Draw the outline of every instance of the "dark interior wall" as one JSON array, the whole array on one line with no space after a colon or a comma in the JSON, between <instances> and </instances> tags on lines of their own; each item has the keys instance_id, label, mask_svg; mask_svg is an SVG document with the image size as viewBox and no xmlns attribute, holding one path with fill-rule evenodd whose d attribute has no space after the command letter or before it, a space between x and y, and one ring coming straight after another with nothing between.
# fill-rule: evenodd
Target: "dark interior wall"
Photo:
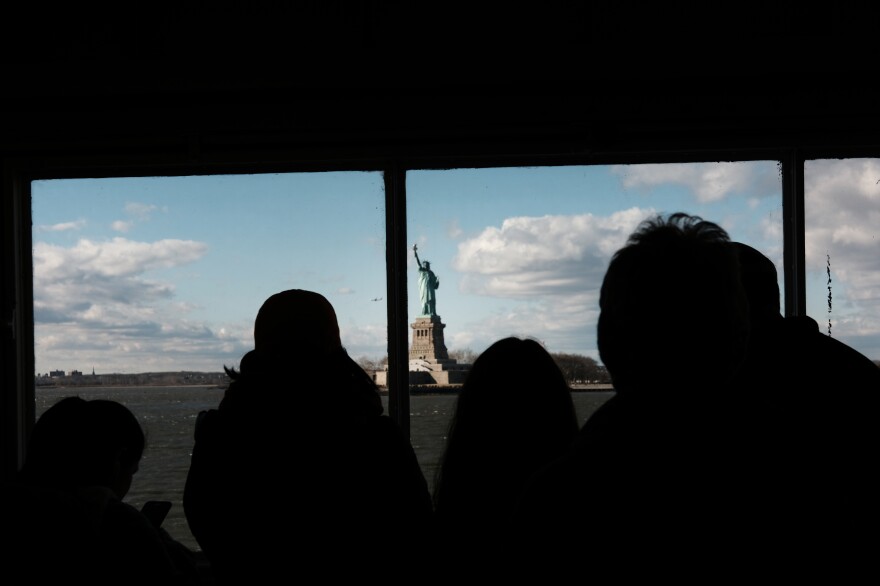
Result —
<instances>
[{"instance_id":1,"label":"dark interior wall","mask_svg":"<svg viewBox=\"0 0 880 586\"><path fill-rule=\"evenodd\" d=\"M123 10L118 3L17 3L0 8L6 26L0 40L4 87L0 100L0 154L94 154L149 151L229 159L235 151L291 152L303 158L491 154L657 155L741 149L873 145L876 134L874 71L869 3L806 11L794 2L739 4L736 9L711 8L704 2L552 2L479 11L470 2L421 7L411 2L341 1L226 3L183 0L153 2Z\"/></svg>"},{"instance_id":2,"label":"dark interior wall","mask_svg":"<svg viewBox=\"0 0 880 586\"><path fill-rule=\"evenodd\" d=\"M391 160L417 165L694 160L775 156L797 152L805 156L880 154L880 134L871 18L863 6L806 11L793 1L712 14L704 2L677 1L648 6L623 0L587 4L550 2L483 13L464 3L416 8L412 2L279 2L230 4L186 1L150 3L120 11L120 3L7 3L0 11L4 34L0 35L0 166L2 170L0 293L3 327L0 383L3 473L14 469L19 448L16 434L27 417L16 394L18 358L13 338L15 299L21 294L16 244L26 229L11 196L23 170L53 174L132 173L142 169L195 172L304 166L381 166Z\"/></svg>"}]
</instances>

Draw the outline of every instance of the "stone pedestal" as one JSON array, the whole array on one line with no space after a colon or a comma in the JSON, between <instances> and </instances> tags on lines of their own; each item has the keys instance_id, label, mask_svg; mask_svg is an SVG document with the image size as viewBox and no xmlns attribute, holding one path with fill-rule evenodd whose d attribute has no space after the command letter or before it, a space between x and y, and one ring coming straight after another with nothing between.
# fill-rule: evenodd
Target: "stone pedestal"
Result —
<instances>
[{"instance_id":1,"label":"stone pedestal","mask_svg":"<svg viewBox=\"0 0 880 586\"><path fill-rule=\"evenodd\" d=\"M412 341L409 352L409 385L429 385L452 386L459 385L464 382L465 377L471 366L470 364L460 364L454 359L449 358L448 351L445 344L443 331L446 326L442 322L440 316L419 317L411 324L412 334ZM376 383L380 386L387 384L387 372L377 371L373 376Z\"/></svg>"},{"instance_id":2,"label":"stone pedestal","mask_svg":"<svg viewBox=\"0 0 880 586\"><path fill-rule=\"evenodd\" d=\"M445 344L443 331L445 326L438 315L429 317L419 317L411 324L412 334L412 342L409 354L409 360L410 384L419 384L456 385L462 383L469 368L470 364L458 364L456 360L449 358L447 348Z\"/></svg>"},{"instance_id":3,"label":"stone pedestal","mask_svg":"<svg viewBox=\"0 0 880 586\"><path fill-rule=\"evenodd\" d=\"M445 344L443 331L446 326L442 322L439 316L419 317L411 324L412 334L412 342L409 354L409 360L448 360L448 352Z\"/></svg>"}]
</instances>

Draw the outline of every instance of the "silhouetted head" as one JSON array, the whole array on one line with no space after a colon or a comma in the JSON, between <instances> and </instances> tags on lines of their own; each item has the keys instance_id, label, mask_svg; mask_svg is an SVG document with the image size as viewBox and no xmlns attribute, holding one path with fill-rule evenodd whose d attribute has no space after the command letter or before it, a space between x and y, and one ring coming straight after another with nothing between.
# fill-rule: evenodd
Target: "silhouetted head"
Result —
<instances>
[{"instance_id":1,"label":"silhouetted head","mask_svg":"<svg viewBox=\"0 0 880 586\"><path fill-rule=\"evenodd\" d=\"M265 301L258 312L254 328L255 348L242 357L239 370L223 367L235 384L230 385L221 404L224 408L243 409L245 404L255 415L264 416L267 396L271 394L276 402L281 398L294 399L300 405L310 399L313 407L341 414L372 415L382 414L384 410L377 386L370 376L350 357L341 343L339 326L334 308L324 296L312 291L293 289L274 294ZM309 366L296 374L296 381L298 385L332 387L334 392L290 395L286 384L279 384L278 376L281 369L289 368L293 361Z\"/></svg>"},{"instance_id":2,"label":"silhouetted head","mask_svg":"<svg viewBox=\"0 0 880 586\"><path fill-rule=\"evenodd\" d=\"M598 350L619 392L672 384L684 389L728 381L742 360L748 335L747 304L740 279L737 256L726 231L716 224L688 214L676 213L667 217L657 216L643 222L611 260L601 288L598 328Z\"/></svg>"},{"instance_id":3,"label":"silhouetted head","mask_svg":"<svg viewBox=\"0 0 880 586\"><path fill-rule=\"evenodd\" d=\"M430 262L428 261L424 261L423 264L425 268L426 269L430 269Z\"/></svg>"},{"instance_id":4,"label":"silhouetted head","mask_svg":"<svg viewBox=\"0 0 880 586\"><path fill-rule=\"evenodd\" d=\"M548 351L538 341L528 338L508 337L496 341L477 357L469 371L458 395L457 404L458 418L471 418L485 425L519 426L521 421L529 419L536 421L545 414L553 415L564 412L564 417L573 412L570 390L560 369Z\"/></svg>"},{"instance_id":5,"label":"silhouetted head","mask_svg":"<svg viewBox=\"0 0 880 586\"><path fill-rule=\"evenodd\" d=\"M68 397L57 402L46 411L35 424L29 443L23 473L26 477L39 484L66 489L73 489L92 486L102 486L113 490L118 498L123 498L130 488L132 477L136 472L145 447L145 436L138 420L128 408L118 402L107 400L87 400L77 397Z\"/></svg>"},{"instance_id":6,"label":"silhouetted head","mask_svg":"<svg viewBox=\"0 0 880 586\"><path fill-rule=\"evenodd\" d=\"M263 303L257 315L254 329L255 349L263 354L295 354L307 356L318 355L328 355L342 348L336 313L329 301L320 294L308 290L293 289L274 294Z\"/></svg>"},{"instance_id":7,"label":"silhouetted head","mask_svg":"<svg viewBox=\"0 0 880 586\"><path fill-rule=\"evenodd\" d=\"M530 474L566 450L578 433L578 421L569 386L553 358L541 344L534 340L509 337L495 342L477 357L467 375L458 396L435 488L435 504L442 507L449 503L468 498L467 492L483 493L500 489L496 497L503 500L514 493Z\"/></svg>"},{"instance_id":8,"label":"silhouetted head","mask_svg":"<svg viewBox=\"0 0 880 586\"><path fill-rule=\"evenodd\" d=\"M777 271L773 262L767 257L752 247L739 242L733 243L738 255L743 286L749 305L749 313L752 324L757 325L781 318L780 297Z\"/></svg>"}]
</instances>

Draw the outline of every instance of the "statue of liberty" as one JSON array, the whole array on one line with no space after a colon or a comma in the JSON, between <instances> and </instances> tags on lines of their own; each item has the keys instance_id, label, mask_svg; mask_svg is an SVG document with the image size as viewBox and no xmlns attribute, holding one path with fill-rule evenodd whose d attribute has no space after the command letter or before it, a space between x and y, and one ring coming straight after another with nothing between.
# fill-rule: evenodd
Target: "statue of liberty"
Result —
<instances>
[{"instance_id":1,"label":"statue of liberty","mask_svg":"<svg viewBox=\"0 0 880 586\"><path fill-rule=\"evenodd\" d=\"M418 284L421 309L419 317L432 317L437 316L436 309L436 291L439 287L439 279L431 269L429 261L420 261L417 251L417 245L414 244L413 249L418 266L419 276Z\"/></svg>"}]
</instances>

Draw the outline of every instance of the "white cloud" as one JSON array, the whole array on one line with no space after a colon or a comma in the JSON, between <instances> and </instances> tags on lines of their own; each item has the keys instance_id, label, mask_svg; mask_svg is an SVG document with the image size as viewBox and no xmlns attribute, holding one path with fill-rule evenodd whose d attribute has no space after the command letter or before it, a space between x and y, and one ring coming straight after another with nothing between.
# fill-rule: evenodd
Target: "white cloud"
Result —
<instances>
[{"instance_id":1,"label":"white cloud","mask_svg":"<svg viewBox=\"0 0 880 586\"><path fill-rule=\"evenodd\" d=\"M133 225L133 222L129 221L118 220L111 223L111 228L115 231L125 233L129 231Z\"/></svg>"},{"instance_id":2,"label":"white cloud","mask_svg":"<svg viewBox=\"0 0 880 586\"><path fill-rule=\"evenodd\" d=\"M34 305L36 321L59 322L83 320L115 326L119 324L150 320L151 303L173 297L173 285L144 278L143 274L152 269L174 267L195 261L205 254L207 246L196 241L163 240L152 243L136 242L118 238L98 243L84 239L69 248L38 242L33 248L34 274Z\"/></svg>"},{"instance_id":3,"label":"white cloud","mask_svg":"<svg viewBox=\"0 0 880 586\"><path fill-rule=\"evenodd\" d=\"M224 366L237 366L242 355L252 347L252 338L248 335L231 336L214 331L202 324L181 322L176 325L165 327L159 323L129 328L89 327L84 323L36 324L35 329L36 372L44 372L57 368L64 370L77 369L90 372L94 367L97 373L185 370L221 371Z\"/></svg>"},{"instance_id":4,"label":"white cloud","mask_svg":"<svg viewBox=\"0 0 880 586\"><path fill-rule=\"evenodd\" d=\"M880 260L880 167L880 160L857 160L812 161L807 163L805 175L805 189L806 193L805 216L807 266L815 268L824 267L827 255L831 254L832 270L848 270L853 277L862 272L877 271Z\"/></svg>"},{"instance_id":5,"label":"white cloud","mask_svg":"<svg viewBox=\"0 0 880 586\"><path fill-rule=\"evenodd\" d=\"M83 369L90 365L116 365L115 371L130 372L149 370L145 364L171 363L182 358L187 360L203 351L207 363L207 347L213 347L213 363L219 349L237 347L226 340L223 344L206 324L188 321L183 317L190 308L173 302L174 285L146 277L151 270L181 266L196 261L206 253L208 247L202 242L167 239L148 243L115 238L107 241L80 240L70 248L38 242L33 247L34 273L34 305L38 371L58 367ZM121 364L135 356L144 362L128 370ZM118 350L119 360L109 358ZM215 364L212 371L223 367Z\"/></svg>"},{"instance_id":6,"label":"white cloud","mask_svg":"<svg viewBox=\"0 0 880 586\"><path fill-rule=\"evenodd\" d=\"M446 339L448 349L469 349L480 352L496 340L509 336L538 339L552 352L573 352L596 356L595 340L591 339L584 345L584 335L595 327L598 316L598 287L580 292L553 298L519 303L502 311L495 312L476 322L457 325Z\"/></svg>"},{"instance_id":7,"label":"white cloud","mask_svg":"<svg viewBox=\"0 0 880 586\"><path fill-rule=\"evenodd\" d=\"M483 319L473 323L457 324L448 332L447 347L454 349L468 348L480 352L496 340L506 336L533 337L542 341L551 352L574 352L596 356L595 341L588 333L594 330L598 314L598 294L609 260L642 221L655 213L652 209L630 208L604 217L591 214L507 218L499 227L489 227L473 238L461 242L451 265L461 273L459 287L463 293L509 300L509 305L489 311Z\"/></svg>"},{"instance_id":8,"label":"white cloud","mask_svg":"<svg viewBox=\"0 0 880 586\"><path fill-rule=\"evenodd\" d=\"M201 242L169 239L152 242L138 242L118 237L108 241L79 240L75 246L69 248L38 242L34 246L34 265L35 279L46 277L55 280L83 275L115 276L119 277L139 274L152 269L178 266L192 262L204 255L207 250L207 245Z\"/></svg>"},{"instance_id":9,"label":"white cloud","mask_svg":"<svg viewBox=\"0 0 880 586\"><path fill-rule=\"evenodd\" d=\"M126 213L140 220L149 220L153 212L159 210L158 206L151 204L145 204L137 202L128 202L125 206Z\"/></svg>"},{"instance_id":10,"label":"white cloud","mask_svg":"<svg viewBox=\"0 0 880 586\"><path fill-rule=\"evenodd\" d=\"M624 188L647 189L669 185L675 185L687 188L700 203L716 202L734 194L746 194L751 197L778 195L780 182L778 173L769 173L766 166L756 166L747 162L714 162L710 163L650 164L612 167L612 172L620 176Z\"/></svg>"},{"instance_id":11,"label":"white cloud","mask_svg":"<svg viewBox=\"0 0 880 586\"><path fill-rule=\"evenodd\" d=\"M518 217L505 219L500 227L488 227L475 237L459 244L457 254L452 262L454 268L463 274L462 285L469 293L511 298L579 293L585 289L598 288L611 255L622 246L639 223L654 212L649 209L632 208L603 217L586 214L570 216Z\"/></svg>"},{"instance_id":12,"label":"white cloud","mask_svg":"<svg viewBox=\"0 0 880 586\"><path fill-rule=\"evenodd\" d=\"M860 348L872 358L880 358L880 281L880 160L876 159L810 160L805 164L805 218L806 264L808 271L825 274L830 256L833 304L832 319L834 336ZM808 297L825 296L825 291L807 291ZM873 346L857 346L869 343Z\"/></svg>"},{"instance_id":13,"label":"white cloud","mask_svg":"<svg viewBox=\"0 0 880 586\"><path fill-rule=\"evenodd\" d=\"M340 324L340 334L343 345L351 357L368 356L375 359L379 359L387 355L387 327L384 323L362 324L349 323Z\"/></svg>"},{"instance_id":14,"label":"white cloud","mask_svg":"<svg viewBox=\"0 0 880 586\"><path fill-rule=\"evenodd\" d=\"M464 233L461 227L458 219L456 218L449 222L447 226L446 231L448 237L453 240L458 239Z\"/></svg>"},{"instance_id":15,"label":"white cloud","mask_svg":"<svg viewBox=\"0 0 880 586\"><path fill-rule=\"evenodd\" d=\"M66 231L79 230L86 225L86 221L81 219L75 221L59 223L51 225L41 225L37 227L37 232L61 232Z\"/></svg>"}]
</instances>

